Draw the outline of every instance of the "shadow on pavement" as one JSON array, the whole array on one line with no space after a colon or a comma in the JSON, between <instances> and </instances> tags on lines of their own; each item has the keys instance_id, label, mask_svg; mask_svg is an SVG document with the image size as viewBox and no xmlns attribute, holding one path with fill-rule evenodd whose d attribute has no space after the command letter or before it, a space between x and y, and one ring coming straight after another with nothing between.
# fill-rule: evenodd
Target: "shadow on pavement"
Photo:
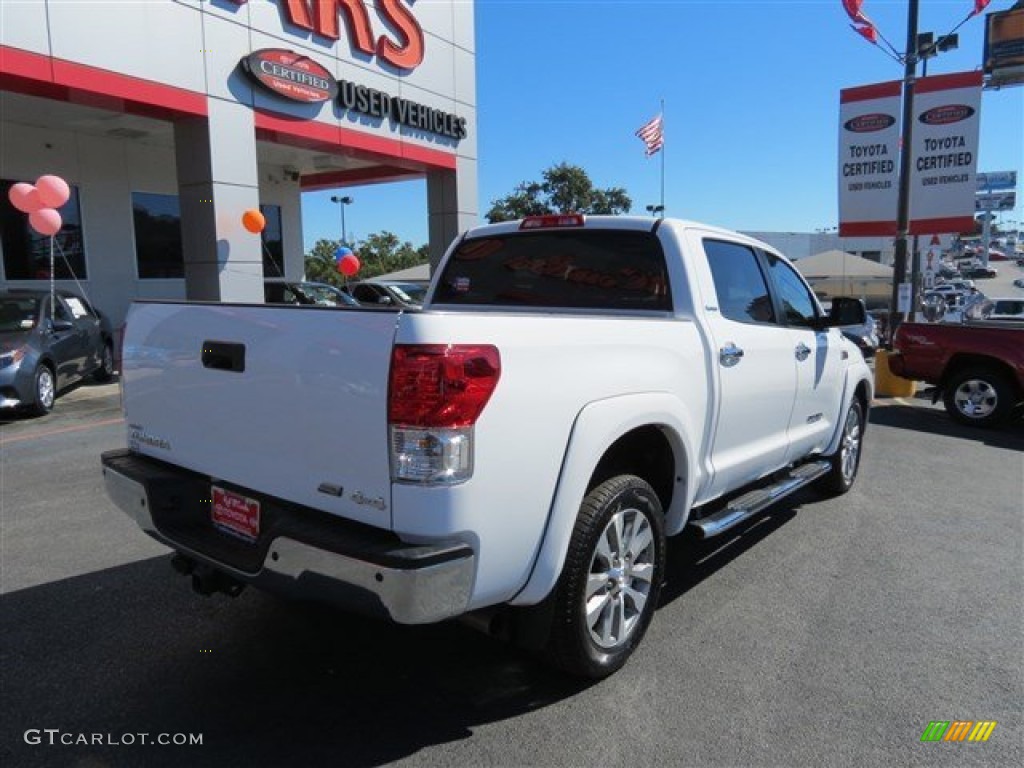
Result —
<instances>
[{"instance_id":1,"label":"shadow on pavement","mask_svg":"<svg viewBox=\"0 0 1024 768\"><path fill-rule=\"evenodd\" d=\"M49 426L61 426L66 420L101 411L120 410L120 401L119 376L115 375L112 381L100 384L92 381L79 382L62 391L55 401L53 410L44 416L39 416L33 413L27 408L10 408L0 409L0 426L15 426L19 425L32 426L44 425Z\"/></svg>"},{"instance_id":2,"label":"shadow on pavement","mask_svg":"<svg viewBox=\"0 0 1024 768\"><path fill-rule=\"evenodd\" d=\"M814 491L802 490L797 493L733 529L712 539L702 541L691 528L668 540L667 579L662 591L659 606L663 607L682 596L795 518L802 501L814 498Z\"/></svg>"},{"instance_id":3,"label":"shadow on pavement","mask_svg":"<svg viewBox=\"0 0 1024 768\"><path fill-rule=\"evenodd\" d=\"M995 428L982 428L962 425L955 421L943 410L936 408L894 404L879 408L870 409L869 424L912 430L924 433L977 441L993 447L1015 450L1024 450L1024 419L1018 414L1002 425Z\"/></svg>"},{"instance_id":4,"label":"shadow on pavement","mask_svg":"<svg viewBox=\"0 0 1024 768\"><path fill-rule=\"evenodd\" d=\"M4 716L0 725L0 763L7 765L115 765L380 766L430 747L471 737L475 727L523 715L576 695L590 684L564 676L518 649L455 623L416 627L394 625L317 606L290 603L250 589L237 598L196 596L162 556L0 596L0 686ZM703 543L686 534L670 541L668 580L661 605L676 599L795 517L794 505L783 505L738 528L735 535ZM26 744L26 730L55 728L66 734L150 734L202 734L203 746ZM514 761L514 745L500 762Z\"/></svg>"},{"instance_id":5,"label":"shadow on pavement","mask_svg":"<svg viewBox=\"0 0 1024 768\"><path fill-rule=\"evenodd\" d=\"M239 599L197 597L160 557L0 596L0 678L4 716L0 731L0 762L9 766L56 765L323 765L374 766L390 763L426 747L471 737L474 726L515 717L573 695L586 687L503 644L455 623L407 628L317 607L287 603L249 589ZM25 730L50 728L73 734L202 733L203 746L33 746L25 743Z\"/></svg>"}]
</instances>

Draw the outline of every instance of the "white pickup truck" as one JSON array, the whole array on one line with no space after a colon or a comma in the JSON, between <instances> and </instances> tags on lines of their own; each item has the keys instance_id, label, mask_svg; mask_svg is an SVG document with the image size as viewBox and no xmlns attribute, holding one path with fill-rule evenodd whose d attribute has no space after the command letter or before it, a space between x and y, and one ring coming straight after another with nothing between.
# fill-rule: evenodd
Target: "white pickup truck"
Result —
<instances>
[{"instance_id":1,"label":"white pickup truck","mask_svg":"<svg viewBox=\"0 0 1024 768\"><path fill-rule=\"evenodd\" d=\"M104 454L102 462L108 494L149 534L177 552L171 562L202 592L238 593L245 584L419 624L467 615L546 655L557 665L580 676L602 677L620 668L646 633L665 574L666 538L692 526L703 537L716 536L812 481L831 494L848 491L857 473L872 384L864 358L836 327L863 320L863 304L837 299L827 317L797 270L772 248L746 236L686 221L559 215L479 227L457 239L439 266L421 311L161 302L136 302L129 313L123 352L123 380L128 449Z\"/></svg>"}]
</instances>

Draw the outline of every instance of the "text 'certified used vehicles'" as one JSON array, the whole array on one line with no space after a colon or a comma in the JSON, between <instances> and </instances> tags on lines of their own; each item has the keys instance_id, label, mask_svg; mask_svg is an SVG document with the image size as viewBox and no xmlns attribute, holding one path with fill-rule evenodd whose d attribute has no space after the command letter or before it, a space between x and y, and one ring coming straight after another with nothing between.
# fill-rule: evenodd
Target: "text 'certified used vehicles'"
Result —
<instances>
[{"instance_id":1,"label":"text 'certified used vehicles'","mask_svg":"<svg viewBox=\"0 0 1024 768\"><path fill-rule=\"evenodd\" d=\"M244 584L378 614L403 623L426 623L471 614L476 624L543 653L555 665L577 675L603 678L623 665L646 633L666 577L666 538L689 528L702 538L720 536L797 489L813 484L830 495L847 492L857 476L873 383L864 358L838 327L865 322L862 302L839 298L826 315L806 282L784 257L760 241L726 230L670 219L557 215L479 227L458 238L438 267L421 310L316 312L269 306L136 303L127 317L124 393L128 448L102 456L108 494L150 535L175 550L174 564L200 592L237 593Z\"/></svg>"},{"instance_id":2,"label":"text 'certified used vehicles'","mask_svg":"<svg viewBox=\"0 0 1024 768\"><path fill-rule=\"evenodd\" d=\"M98 381L110 381L114 371L112 331L109 320L90 305L88 301L67 290L57 290L52 304L50 292L39 290L11 290L0 293L0 407L25 407L40 415L50 412L58 394L67 387L91 376Z\"/></svg>"}]
</instances>

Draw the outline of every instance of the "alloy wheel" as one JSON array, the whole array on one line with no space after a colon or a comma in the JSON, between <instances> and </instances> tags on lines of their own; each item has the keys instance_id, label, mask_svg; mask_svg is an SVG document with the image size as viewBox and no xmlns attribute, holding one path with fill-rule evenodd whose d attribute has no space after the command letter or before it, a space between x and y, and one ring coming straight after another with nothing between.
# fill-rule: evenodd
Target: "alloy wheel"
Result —
<instances>
[{"instance_id":1,"label":"alloy wheel","mask_svg":"<svg viewBox=\"0 0 1024 768\"><path fill-rule=\"evenodd\" d=\"M53 376L49 369L44 366L40 370L37 376L37 399L39 404L48 411L53 405L55 396L55 392Z\"/></svg>"},{"instance_id":2,"label":"alloy wheel","mask_svg":"<svg viewBox=\"0 0 1024 768\"><path fill-rule=\"evenodd\" d=\"M626 642L638 625L651 591L655 568L655 549L654 534L648 520L640 510L626 507L614 513L598 540L591 562L584 598L585 603L586 623L592 640L602 649L614 649Z\"/></svg>"},{"instance_id":3,"label":"alloy wheel","mask_svg":"<svg viewBox=\"0 0 1024 768\"><path fill-rule=\"evenodd\" d=\"M861 427L859 411L851 407L848 412L842 439L841 452L841 469L844 480L851 482L857 470L861 445Z\"/></svg>"},{"instance_id":4,"label":"alloy wheel","mask_svg":"<svg viewBox=\"0 0 1024 768\"><path fill-rule=\"evenodd\" d=\"M998 406L998 394L989 382L979 379L968 379L960 384L954 395L954 401L958 410L965 416L972 419L983 419L992 414Z\"/></svg>"}]
</instances>

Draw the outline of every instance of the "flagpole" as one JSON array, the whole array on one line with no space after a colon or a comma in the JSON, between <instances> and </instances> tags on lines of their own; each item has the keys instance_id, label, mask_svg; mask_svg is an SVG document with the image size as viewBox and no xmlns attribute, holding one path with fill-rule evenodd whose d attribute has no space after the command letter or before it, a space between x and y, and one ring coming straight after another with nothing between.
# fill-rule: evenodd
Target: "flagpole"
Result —
<instances>
[{"instance_id":1,"label":"flagpole","mask_svg":"<svg viewBox=\"0 0 1024 768\"><path fill-rule=\"evenodd\" d=\"M664 219L665 213L665 158L664 139L663 137L661 149L661 175L660 196L661 214ZM662 126L662 135L664 138L664 99L662 98L660 103Z\"/></svg>"}]
</instances>

